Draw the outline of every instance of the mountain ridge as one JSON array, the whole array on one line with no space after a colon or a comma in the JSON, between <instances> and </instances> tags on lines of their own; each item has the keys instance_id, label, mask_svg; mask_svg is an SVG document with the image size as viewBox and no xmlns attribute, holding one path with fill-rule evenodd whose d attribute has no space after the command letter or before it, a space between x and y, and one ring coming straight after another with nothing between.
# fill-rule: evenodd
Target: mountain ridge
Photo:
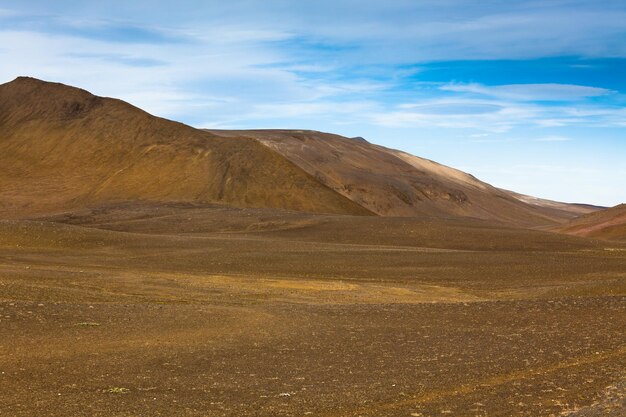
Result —
<instances>
[{"instance_id":1,"label":"mountain ridge","mask_svg":"<svg viewBox=\"0 0 626 417\"><path fill-rule=\"evenodd\" d=\"M396 216L470 217L527 227L550 227L594 209L558 203L553 207L529 203L461 171L400 151L373 144L359 137L349 138L327 133L303 130L205 130L154 116L121 100L96 96L83 89L19 76L15 81L0 85L0 211L4 217L21 217L76 209L108 203L134 200L223 204L238 207L261 207L334 214Z\"/></svg>"},{"instance_id":2,"label":"mountain ridge","mask_svg":"<svg viewBox=\"0 0 626 417\"><path fill-rule=\"evenodd\" d=\"M547 227L556 223L563 223L581 214L593 211L595 207L566 204L537 199L533 205L519 198L520 194L499 189L459 170L397 150L332 134L315 131L270 129L252 130L213 130L209 132L231 138L244 136L256 139L284 156L332 189L381 216L426 216L471 217L491 220L528 227Z\"/></svg>"}]
</instances>

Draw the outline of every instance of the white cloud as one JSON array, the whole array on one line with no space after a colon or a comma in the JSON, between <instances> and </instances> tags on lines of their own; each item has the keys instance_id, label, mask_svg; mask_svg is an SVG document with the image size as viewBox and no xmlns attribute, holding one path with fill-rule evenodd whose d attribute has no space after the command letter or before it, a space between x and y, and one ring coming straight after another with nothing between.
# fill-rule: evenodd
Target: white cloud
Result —
<instances>
[{"instance_id":1,"label":"white cloud","mask_svg":"<svg viewBox=\"0 0 626 417\"><path fill-rule=\"evenodd\" d=\"M607 89L587 86L563 84L516 84L489 86L478 84L464 84L453 83L440 86L440 90L453 92L477 94L501 99L517 101L569 101L608 95L617 92Z\"/></svg>"},{"instance_id":2,"label":"white cloud","mask_svg":"<svg viewBox=\"0 0 626 417\"><path fill-rule=\"evenodd\" d=\"M572 139L568 137L562 136L558 136L552 135L554 136L547 136L534 139L535 141L540 142L562 142L571 141Z\"/></svg>"},{"instance_id":3,"label":"white cloud","mask_svg":"<svg viewBox=\"0 0 626 417\"><path fill-rule=\"evenodd\" d=\"M367 115L373 124L388 127L474 129L483 132L499 133L509 131L515 127L536 128L550 128L571 126L602 127L626 127L626 109L605 105L579 104L575 105L545 106L535 103L498 100L494 99L482 100L459 97L455 99L447 99L425 100L421 103L405 103ZM542 141L564 141L565 137L545 136Z\"/></svg>"},{"instance_id":4,"label":"white cloud","mask_svg":"<svg viewBox=\"0 0 626 417\"><path fill-rule=\"evenodd\" d=\"M12 10L8 9L4 9L0 8L0 18L6 17L10 17L19 16L20 14L19 12Z\"/></svg>"},{"instance_id":5,"label":"white cloud","mask_svg":"<svg viewBox=\"0 0 626 417\"><path fill-rule=\"evenodd\" d=\"M502 105L496 102L480 101L444 99L438 100L430 100L419 103L414 103L402 104L397 107L403 109L411 109L413 113L417 113L427 115L458 115L465 116L492 113L498 112L503 109Z\"/></svg>"},{"instance_id":6,"label":"white cloud","mask_svg":"<svg viewBox=\"0 0 626 417\"><path fill-rule=\"evenodd\" d=\"M272 104L262 104L255 106L253 111L246 116L250 118L267 119L273 119L278 116L292 118L292 117L325 116L331 115L333 117L338 115L343 118L348 114L353 120L355 115L371 111L377 107L374 103L368 102L323 102L317 101L315 102L300 102Z\"/></svg>"},{"instance_id":7,"label":"white cloud","mask_svg":"<svg viewBox=\"0 0 626 417\"><path fill-rule=\"evenodd\" d=\"M294 72L281 67L287 58L268 44L234 40L243 38L240 33L230 37L231 43L223 44L214 38L203 43L179 44L138 45L130 43L115 43L63 34L50 35L29 31L9 31L0 29L0 43L3 47L3 63L0 67L0 80L8 81L20 75L28 75L47 80L61 82L82 87L96 94L121 98L156 115L189 121L206 120L210 115L215 123L222 119L256 117L256 105L288 102L317 101L338 96L363 94L387 88L383 83L366 81L338 82L302 78Z\"/></svg>"}]
</instances>

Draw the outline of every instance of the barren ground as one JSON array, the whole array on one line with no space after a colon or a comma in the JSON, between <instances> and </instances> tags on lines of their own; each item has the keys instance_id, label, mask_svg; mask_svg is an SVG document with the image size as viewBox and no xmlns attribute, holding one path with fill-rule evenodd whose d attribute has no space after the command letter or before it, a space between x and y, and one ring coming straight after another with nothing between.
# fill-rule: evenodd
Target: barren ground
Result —
<instances>
[{"instance_id":1,"label":"barren ground","mask_svg":"<svg viewBox=\"0 0 626 417\"><path fill-rule=\"evenodd\" d=\"M28 220L0 221L0 415L5 416L507 416L623 416L626 365L626 245L494 226L479 222L309 215L301 213L174 204L161 206L119 205Z\"/></svg>"}]
</instances>

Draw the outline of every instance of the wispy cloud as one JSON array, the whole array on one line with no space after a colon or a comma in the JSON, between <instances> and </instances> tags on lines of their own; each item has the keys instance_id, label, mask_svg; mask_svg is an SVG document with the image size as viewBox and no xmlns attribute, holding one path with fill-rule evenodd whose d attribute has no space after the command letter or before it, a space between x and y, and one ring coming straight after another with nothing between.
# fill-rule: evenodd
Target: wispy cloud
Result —
<instances>
[{"instance_id":1,"label":"wispy cloud","mask_svg":"<svg viewBox=\"0 0 626 417\"><path fill-rule=\"evenodd\" d=\"M562 142L571 141L572 139L568 137L562 136L544 136L546 137L542 137L534 139L535 141L540 142Z\"/></svg>"},{"instance_id":2,"label":"wispy cloud","mask_svg":"<svg viewBox=\"0 0 626 417\"><path fill-rule=\"evenodd\" d=\"M99 62L100 64L113 62L136 67L153 67L167 65L167 62L163 60L147 57L126 55L115 53L70 53L66 55L69 58L74 58L80 60L93 60Z\"/></svg>"},{"instance_id":3,"label":"wispy cloud","mask_svg":"<svg viewBox=\"0 0 626 417\"><path fill-rule=\"evenodd\" d=\"M588 86L561 84L518 84L487 86L479 84L466 84L452 83L441 86L441 90L464 93L469 93L503 99L507 100L522 101L566 101L579 100L591 97L604 96L617 93L608 89Z\"/></svg>"},{"instance_id":4,"label":"wispy cloud","mask_svg":"<svg viewBox=\"0 0 626 417\"><path fill-rule=\"evenodd\" d=\"M19 15L19 13L13 10L8 9L4 9L0 8L0 18L10 17Z\"/></svg>"},{"instance_id":5,"label":"wispy cloud","mask_svg":"<svg viewBox=\"0 0 626 417\"><path fill-rule=\"evenodd\" d=\"M479 115L500 112L504 107L499 103L462 100L438 100L434 101L420 103L402 104L397 107L404 109L411 109L411 113L429 115L438 115L443 116L447 115L454 116L456 115L463 116Z\"/></svg>"},{"instance_id":6,"label":"wispy cloud","mask_svg":"<svg viewBox=\"0 0 626 417\"><path fill-rule=\"evenodd\" d=\"M0 14L4 30L37 32L51 36L69 36L79 38L84 38L114 43L156 44L190 42L194 40L187 34L179 30L163 28L157 28L145 25L101 19L74 19L53 15L42 14L8 13L4 15Z\"/></svg>"}]
</instances>

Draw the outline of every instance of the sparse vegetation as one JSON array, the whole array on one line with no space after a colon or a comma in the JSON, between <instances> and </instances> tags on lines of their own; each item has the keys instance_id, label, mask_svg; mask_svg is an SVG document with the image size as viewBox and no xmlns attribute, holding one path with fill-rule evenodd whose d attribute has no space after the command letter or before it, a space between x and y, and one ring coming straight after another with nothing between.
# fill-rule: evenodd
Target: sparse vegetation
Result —
<instances>
[{"instance_id":1,"label":"sparse vegetation","mask_svg":"<svg viewBox=\"0 0 626 417\"><path fill-rule=\"evenodd\" d=\"M107 389L106 388L105 392L115 394L126 394L130 393L130 389L123 387L111 387Z\"/></svg>"}]
</instances>

